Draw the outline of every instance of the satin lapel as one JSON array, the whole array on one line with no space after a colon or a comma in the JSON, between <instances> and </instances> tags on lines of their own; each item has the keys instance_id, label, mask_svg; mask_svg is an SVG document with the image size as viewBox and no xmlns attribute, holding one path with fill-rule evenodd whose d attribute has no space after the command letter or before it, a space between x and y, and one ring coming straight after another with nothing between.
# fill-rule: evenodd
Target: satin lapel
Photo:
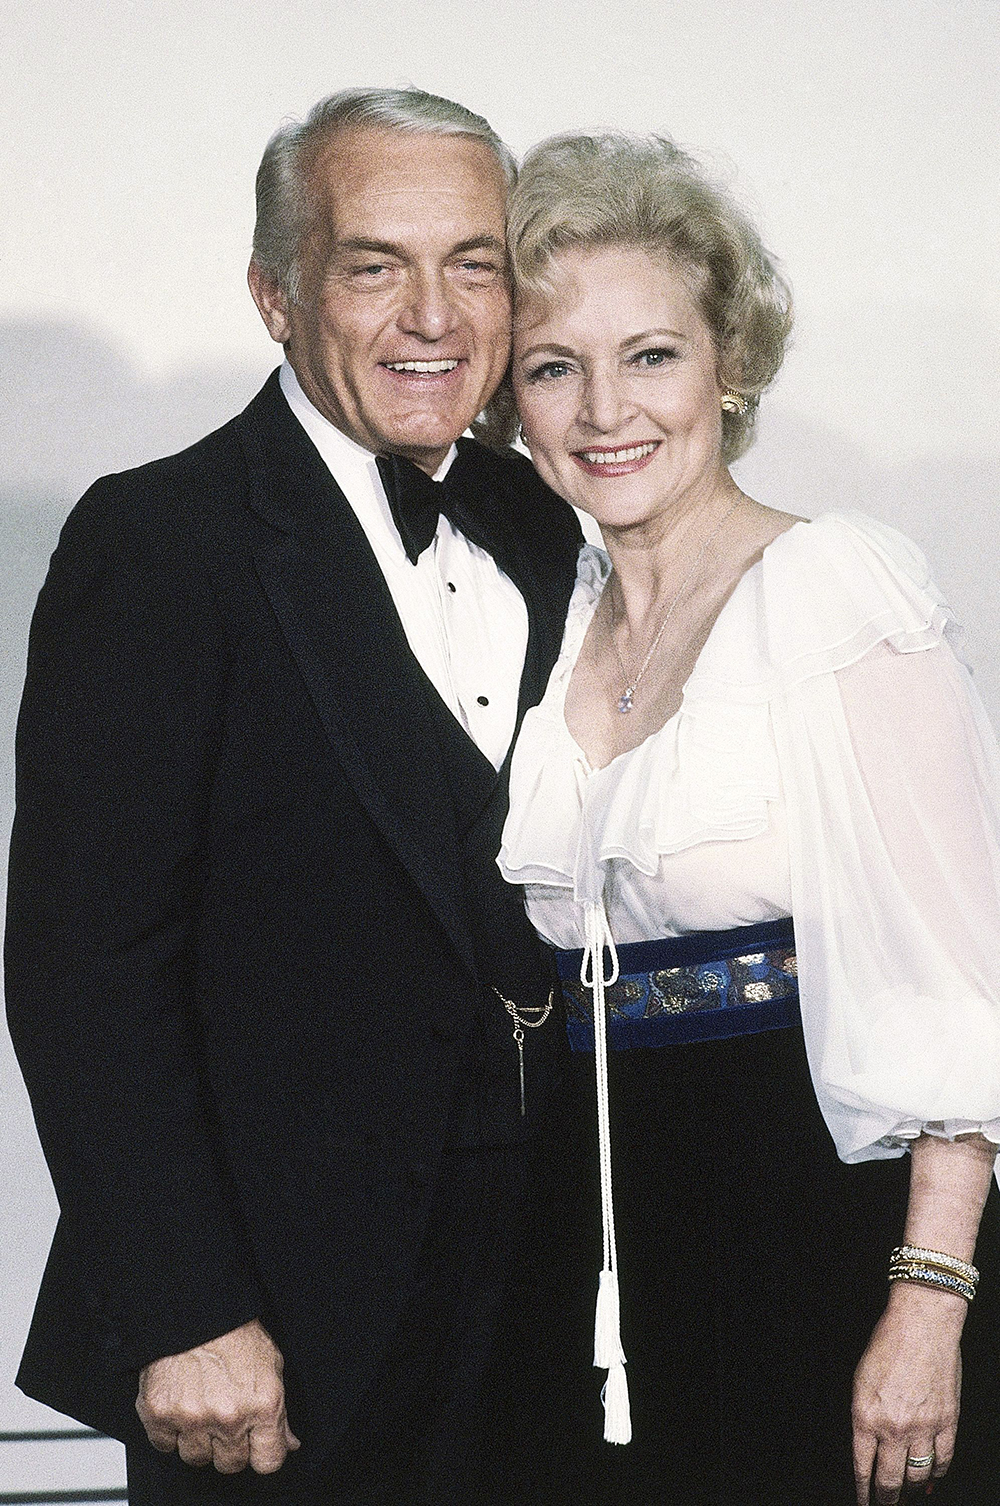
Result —
<instances>
[{"instance_id":1,"label":"satin lapel","mask_svg":"<svg viewBox=\"0 0 1000 1506\"><path fill-rule=\"evenodd\" d=\"M409 648L390 593L357 518L285 402L274 378L238 421L248 464L251 506L271 527L254 549L257 572L328 736L360 801L425 896L464 962L475 971L472 944L463 910L454 810L426 697L425 679Z\"/></svg>"}]
</instances>

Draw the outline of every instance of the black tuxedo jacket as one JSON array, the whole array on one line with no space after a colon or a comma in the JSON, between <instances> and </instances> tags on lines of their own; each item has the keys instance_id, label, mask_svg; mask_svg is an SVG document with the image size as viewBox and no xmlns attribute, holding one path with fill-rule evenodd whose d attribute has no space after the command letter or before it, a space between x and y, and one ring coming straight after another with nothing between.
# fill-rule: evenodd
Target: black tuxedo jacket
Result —
<instances>
[{"instance_id":1,"label":"black tuxedo jacket","mask_svg":"<svg viewBox=\"0 0 1000 1506\"><path fill-rule=\"evenodd\" d=\"M320 1440L337 1432L370 1378L404 1298L442 1151L468 1092L472 1033L490 983L543 999L548 982L520 905L482 863L470 886L440 721L360 525L281 395L275 374L242 415L182 454L96 483L69 517L36 610L18 738L18 786L7 925L7 1012L62 1211L18 1382L33 1396L119 1437L133 1434L135 1371L260 1316L282 1349L301 1427ZM462 440L459 453L499 561L524 595L531 623L520 710L538 699L559 646L580 536L574 517L523 461ZM480 944L494 920L505 941L485 964ZM493 833L505 804L493 799Z\"/></svg>"}]
</instances>

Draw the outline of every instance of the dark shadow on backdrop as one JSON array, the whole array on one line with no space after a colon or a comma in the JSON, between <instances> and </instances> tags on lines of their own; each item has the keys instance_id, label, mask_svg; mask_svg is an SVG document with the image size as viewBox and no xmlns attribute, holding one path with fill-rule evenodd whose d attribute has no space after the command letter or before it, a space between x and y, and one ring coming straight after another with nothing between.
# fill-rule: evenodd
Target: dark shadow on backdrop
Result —
<instances>
[{"instance_id":1,"label":"dark shadow on backdrop","mask_svg":"<svg viewBox=\"0 0 1000 1506\"><path fill-rule=\"evenodd\" d=\"M181 449L231 417L249 402L273 362L259 368L202 367L161 382L145 380L119 349L98 333L73 324L24 320L0 321L0 367L7 375L7 391L0 421L0 712L0 740L5 805L9 800L9 757L31 611L64 517L93 479Z\"/></svg>"}]
</instances>

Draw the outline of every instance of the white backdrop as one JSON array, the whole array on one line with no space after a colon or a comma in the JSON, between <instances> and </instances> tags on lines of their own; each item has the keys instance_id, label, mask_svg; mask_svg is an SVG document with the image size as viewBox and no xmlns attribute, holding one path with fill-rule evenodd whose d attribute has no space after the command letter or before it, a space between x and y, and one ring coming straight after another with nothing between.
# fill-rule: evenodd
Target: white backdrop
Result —
<instances>
[{"instance_id":1,"label":"white backdrop","mask_svg":"<svg viewBox=\"0 0 1000 1506\"><path fill-rule=\"evenodd\" d=\"M460 99L488 117L516 150L559 128L616 126L667 131L732 179L784 263L797 295L798 329L785 369L763 409L758 443L738 471L743 485L764 501L810 515L829 507L860 506L902 527L924 546L969 631L968 650L995 721L1000 715L1000 599L994 589L1000 324L1000 0L551 0L544 6L496 0L476 6L449 0L102 0L7 0L0 78L3 212L0 216L0 347L5 401L0 431L0 573L4 630L0 651L0 839L5 838L12 804L9 747L30 607L62 516L92 477L179 447L242 407L276 360L243 283L252 225L252 179L264 141L280 118L347 84L413 84ZM0 1272L0 1431L39 1429L57 1421L17 1396L10 1384L55 1209L15 1070L4 1060ZM0 1491L121 1483L117 1453L12 1444L0 1452Z\"/></svg>"}]
</instances>

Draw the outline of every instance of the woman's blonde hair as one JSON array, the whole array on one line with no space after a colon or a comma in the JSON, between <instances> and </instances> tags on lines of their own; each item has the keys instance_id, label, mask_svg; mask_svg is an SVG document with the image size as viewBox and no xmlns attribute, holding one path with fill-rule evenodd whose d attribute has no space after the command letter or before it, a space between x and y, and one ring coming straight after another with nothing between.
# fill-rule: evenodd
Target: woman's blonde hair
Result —
<instances>
[{"instance_id":1,"label":"woman's blonde hair","mask_svg":"<svg viewBox=\"0 0 1000 1506\"><path fill-rule=\"evenodd\" d=\"M554 292L553 261L566 249L630 246L667 259L683 273L716 345L719 384L740 394L747 405L744 413L723 412L723 458L728 464L743 454L751 442L759 397L779 371L792 321L790 290L745 211L687 154L666 137L570 133L551 137L528 152L509 205L509 239L515 284L519 292L547 298Z\"/></svg>"}]
</instances>

